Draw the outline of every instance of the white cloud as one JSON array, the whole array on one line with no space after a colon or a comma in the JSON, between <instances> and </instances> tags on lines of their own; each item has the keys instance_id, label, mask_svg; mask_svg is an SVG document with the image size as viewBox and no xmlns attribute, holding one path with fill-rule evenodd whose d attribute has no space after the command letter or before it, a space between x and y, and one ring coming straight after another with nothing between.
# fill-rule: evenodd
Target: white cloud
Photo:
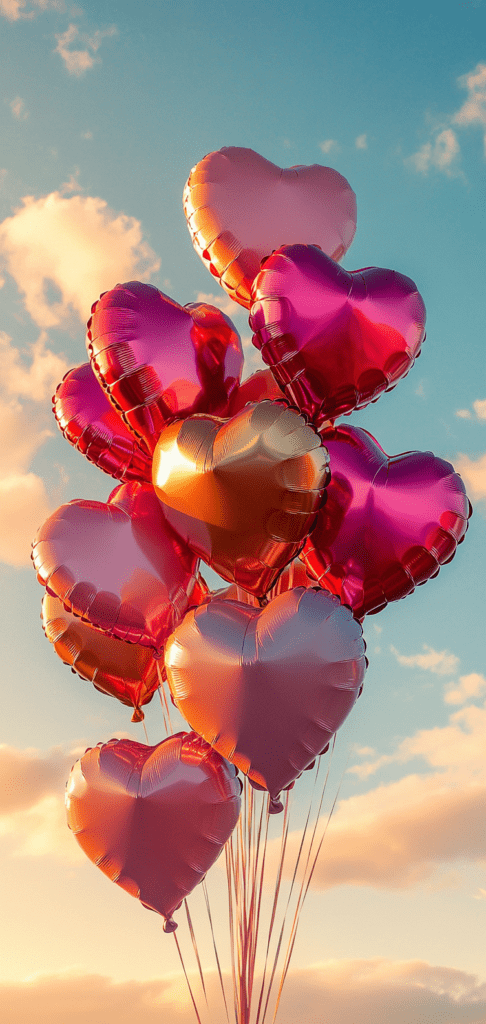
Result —
<instances>
[{"instance_id":1,"label":"white cloud","mask_svg":"<svg viewBox=\"0 0 486 1024\"><path fill-rule=\"evenodd\" d=\"M100 63L100 58L95 56L102 43L103 38L112 37L117 34L117 28L113 26L103 30L95 30L92 34L82 33L77 25L71 23L65 32L56 36L57 44L54 52L58 53L61 57L69 74L80 77L96 63ZM74 42L80 43L82 48L71 48Z\"/></svg>"},{"instance_id":2,"label":"white cloud","mask_svg":"<svg viewBox=\"0 0 486 1024\"><path fill-rule=\"evenodd\" d=\"M159 269L160 261L143 238L141 224L134 218L111 210L103 199L90 196L64 196L58 191L39 199L24 197L20 208L0 224L0 250L6 267L23 295L26 308L35 323L42 328L65 325L74 311L83 323L87 320L91 306L101 293L120 282L132 279L146 280ZM53 285L60 295L49 298L48 287Z\"/></svg>"},{"instance_id":3,"label":"white cloud","mask_svg":"<svg viewBox=\"0 0 486 1024\"><path fill-rule=\"evenodd\" d=\"M470 410L466 409L458 409L455 414L457 417L465 419L470 419L472 418Z\"/></svg>"},{"instance_id":4,"label":"white cloud","mask_svg":"<svg viewBox=\"0 0 486 1024\"><path fill-rule=\"evenodd\" d=\"M473 402L473 408L475 416L478 420L482 420L486 421L486 399L478 399ZM455 414L458 418L472 419L472 412L468 409L458 409Z\"/></svg>"},{"instance_id":5,"label":"white cloud","mask_svg":"<svg viewBox=\"0 0 486 1024\"><path fill-rule=\"evenodd\" d=\"M480 125L484 130L484 144L486 157L486 64L478 63L475 69L458 79L458 85L468 90L468 95L463 105L453 118L453 123L466 127L472 125Z\"/></svg>"},{"instance_id":6,"label":"white cloud","mask_svg":"<svg viewBox=\"0 0 486 1024\"><path fill-rule=\"evenodd\" d=\"M455 464L457 470L463 478L468 492L473 500L486 500L486 452L475 460L464 454L460 454L456 457Z\"/></svg>"},{"instance_id":7,"label":"white cloud","mask_svg":"<svg viewBox=\"0 0 486 1024\"><path fill-rule=\"evenodd\" d=\"M450 652L445 650L440 652L436 651L425 643L423 646L424 653L419 653L412 655L402 655L393 645L389 648L401 665L411 667L415 667L441 675L451 674L457 671L459 664L459 660L455 655Z\"/></svg>"},{"instance_id":8,"label":"white cloud","mask_svg":"<svg viewBox=\"0 0 486 1024\"><path fill-rule=\"evenodd\" d=\"M485 676L479 673L473 673L459 677L459 684L449 683L444 694L444 699L446 703L456 705L464 704L468 700L481 697L486 694L486 680Z\"/></svg>"},{"instance_id":9,"label":"white cloud","mask_svg":"<svg viewBox=\"0 0 486 1024\"><path fill-rule=\"evenodd\" d=\"M65 8L64 0L30 0L29 6L26 0L0 0L0 16L4 16L7 20L14 21L21 19L30 19L34 17L36 12L35 7L41 10L54 9L64 12Z\"/></svg>"},{"instance_id":10,"label":"white cloud","mask_svg":"<svg viewBox=\"0 0 486 1024\"><path fill-rule=\"evenodd\" d=\"M449 176L455 176L459 174L457 166L460 148L455 132L451 128L447 128L437 134L433 140L427 142L415 153L406 159L405 163L419 173L426 175L431 168L442 172Z\"/></svg>"},{"instance_id":11,"label":"white cloud","mask_svg":"<svg viewBox=\"0 0 486 1024\"><path fill-rule=\"evenodd\" d=\"M323 153L327 155L332 152L338 152L340 148L336 140L331 139L327 139L319 143L319 147Z\"/></svg>"},{"instance_id":12,"label":"white cloud","mask_svg":"<svg viewBox=\"0 0 486 1024\"><path fill-rule=\"evenodd\" d=\"M233 301L229 296L224 293L218 294L198 292L196 300L199 303L206 303L215 306L231 319L236 316L244 314L248 317L248 312L246 308Z\"/></svg>"},{"instance_id":13,"label":"white cloud","mask_svg":"<svg viewBox=\"0 0 486 1024\"><path fill-rule=\"evenodd\" d=\"M10 107L13 117L20 121L23 121L27 119L29 115L28 111L26 111L25 106L24 100L20 96L16 96L10 103Z\"/></svg>"},{"instance_id":14,"label":"white cloud","mask_svg":"<svg viewBox=\"0 0 486 1024\"><path fill-rule=\"evenodd\" d=\"M2 368L2 388L7 395L39 402L44 402L50 399L57 385L69 369L69 365L63 356L55 353L46 346L48 340L46 333L42 331L36 342L30 346L28 353L30 357L30 364L26 365L22 359L20 351L12 343L11 337L4 332L0 331L0 364Z\"/></svg>"},{"instance_id":15,"label":"white cloud","mask_svg":"<svg viewBox=\"0 0 486 1024\"><path fill-rule=\"evenodd\" d=\"M0 561L18 567L30 564L31 540L38 529L52 511L43 480L32 472L22 475L12 475L0 481Z\"/></svg>"},{"instance_id":16,"label":"white cloud","mask_svg":"<svg viewBox=\"0 0 486 1024\"><path fill-rule=\"evenodd\" d=\"M368 148L367 136L365 132L362 134L355 138L355 145L357 149L364 150Z\"/></svg>"}]
</instances>

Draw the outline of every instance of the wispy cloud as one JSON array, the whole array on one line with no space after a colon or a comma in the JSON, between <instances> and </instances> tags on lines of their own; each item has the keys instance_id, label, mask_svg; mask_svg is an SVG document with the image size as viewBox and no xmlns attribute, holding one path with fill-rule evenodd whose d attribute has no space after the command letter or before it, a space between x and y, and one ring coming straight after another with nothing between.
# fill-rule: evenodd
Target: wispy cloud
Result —
<instances>
[{"instance_id":1,"label":"wispy cloud","mask_svg":"<svg viewBox=\"0 0 486 1024\"><path fill-rule=\"evenodd\" d=\"M455 458L455 466L457 470L463 478L468 492L473 501L486 501L486 452L475 460L462 453Z\"/></svg>"},{"instance_id":2,"label":"wispy cloud","mask_svg":"<svg viewBox=\"0 0 486 1024\"><path fill-rule=\"evenodd\" d=\"M96 56L104 38L115 36L118 32L116 25L105 29L97 29L92 34L81 32L77 24L71 23L64 33L56 35L57 44L54 52L59 54L69 74L79 78L96 63L100 63L100 58Z\"/></svg>"},{"instance_id":3,"label":"wispy cloud","mask_svg":"<svg viewBox=\"0 0 486 1024\"><path fill-rule=\"evenodd\" d=\"M401 665L409 667L415 667L441 675L446 675L455 673L459 665L459 659L452 653L446 650L439 652L424 643L423 651L416 654L408 655L401 654L393 645L389 646L391 651Z\"/></svg>"},{"instance_id":4,"label":"wispy cloud","mask_svg":"<svg viewBox=\"0 0 486 1024\"><path fill-rule=\"evenodd\" d=\"M458 84L468 92L467 98L462 106L453 117L452 122L462 127L477 126L483 128L484 148L486 158L486 64L478 63L475 69L458 79Z\"/></svg>"},{"instance_id":5,"label":"wispy cloud","mask_svg":"<svg viewBox=\"0 0 486 1024\"><path fill-rule=\"evenodd\" d=\"M26 110L24 100L19 96L17 96L9 103L13 118L19 121L24 121L28 119L29 115L28 111Z\"/></svg>"},{"instance_id":6,"label":"wispy cloud","mask_svg":"<svg viewBox=\"0 0 486 1024\"><path fill-rule=\"evenodd\" d=\"M64 0L30 0L30 3L25 0L0 0L0 15L11 21L15 21L21 19L31 19L40 11L44 11L50 9L55 9L61 12L65 10L65 5Z\"/></svg>"},{"instance_id":7,"label":"wispy cloud","mask_svg":"<svg viewBox=\"0 0 486 1024\"><path fill-rule=\"evenodd\" d=\"M435 135L432 141L427 141L417 152L406 158L405 163L416 171L425 175L432 169L440 171L451 177L459 175L458 162L460 147L455 133L451 128L447 128Z\"/></svg>"},{"instance_id":8,"label":"wispy cloud","mask_svg":"<svg viewBox=\"0 0 486 1024\"><path fill-rule=\"evenodd\" d=\"M486 64L478 63L475 69L459 77L457 81L459 87L467 90L467 98L457 111L444 117L441 125L436 126L430 139L424 143L418 151L405 159L405 164L415 171L425 175L431 170L441 172L451 177L465 177L459 166L460 156L460 147L455 128L479 127L483 131L484 151L486 158Z\"/></svg>"},{"instance_id":9,"label":"wispy cloud","mask_svg":"<svg viewBox=\"0 0 486 1024\"><path fill-rule=\"evenodd\" d=\"M362 150L366 150L368 147L367 135L368 134L364 133L356 137L355 141L355 145L357 149Z\"/></svg>"},{"instance_id":10,"label":"wispy cloud","mask_svg":"<svg viewBox=\"0 0 486 1024\"><path fill-rule=\"evenodd\" d=\"M332 152L337 152L341 149L337 141L333 139L327 139L319 143L319 147L323 153L327 155Z\"/></svg>"}]
</instances>

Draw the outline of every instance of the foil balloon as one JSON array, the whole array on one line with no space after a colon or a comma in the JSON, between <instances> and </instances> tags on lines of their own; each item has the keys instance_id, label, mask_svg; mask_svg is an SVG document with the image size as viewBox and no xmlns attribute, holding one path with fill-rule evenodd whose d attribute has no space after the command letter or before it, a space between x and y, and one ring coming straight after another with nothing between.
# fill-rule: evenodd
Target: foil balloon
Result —
<instances>
[{"instance_id":1,"label":"foil balloon","mask_svg":"<svg viewBox=\"0 0 486 1024\"><path fill-rule=\"evenodd\" d=\"M164 916L164 930L171 933L177 926L172 916L184 899L203 878L218 856L236 824L240 809L241 784L232 765L226 762L195 733L179 733L154 746L147 746L127 739L113 740L88 750L72 769L66 791L67 822L84 852L109 878L147 907Z\"/></svg>"},{"instance_id":2,"label":"foil balloon","mask_svg":"<svg viewBox=\"0 0 486 1024\"><path fill-rule=\"evenodd\" d=\"M204 303L182 306L152 286L138 282L129 282L103 294L92 308L92 315L88 322L87 344L93 368L111 401L122 413L129 427L146 442L152 451L162 427L176 417L184 417L195 413L226 414L229 399L239 381L243 364L243 355L239 336L229 319L217 308Z\"/></svg>"},{"instance_id":3,"label":"foil balloon","mask_svg":"<svg viewBox=\"0 0 486 1024\"><path fill-rule=\"evenodd\" d=\"M403 598L438 572L441 565L451 560L466 531L471 509L462 481L450 464L428 452L412 452L389 457L367 431L351 426L339 426L324 433L324 441L330 452L331 474L326 505L319 513L314 531L307 540L301 556L311 576L352 608L358 618L384 608L388 602Z\"/></svg>"},{"instance_id":4,"label":"foil balloon","mask_svg":"<svg viewBox=\"0 0 486 1024\"><path fill-rule=\"evenodd\" d=\"M59 385L53 398L53 411L57 422L66 440L102 470L118 480L126 481L132 479L151 482L151 456L146 445L130 431L104 392L89 363L70 370Z\"/></svg>"},{"instance_id":5,"label":"foil balloon","mask_svg":"<svg viewBox=\"0 0 486 1024\"><path fill-rule=\"evenodd\" d=\"M316 587L316 580L309 575L300 557L293 560L283 569L265 598L269 600L296 587ZM217 591L207 596L210 601L215 597L226 600L232 600L260 608L260 602L253 594L232 583L231 586Z\"/></svg>"},{"instance_id":6,"label":"foil balloon","mask_svg":"<svg viewBox=\"0 0 486 1024\"><path fill-rule=\"evenodd\" d=\"M249 405L227 422L207 415L174 422L161 433L153 458L153 480L156 493L163 505L165 516L179 536L217 572L226 579L261 597L270 588L281 570L299 551L314 522L323 497L328 475L328 455L318 435L295 410L267 401Z\"/></svg>"},{"instance_id":7,"label":"foil balloon","mask_svg":"<svg viewBox=\"0 0 486 1024\"><path fill-rule=\"evenodd\" d=\"M407 277L393 271L373 267L347 273L315 246L284 245L267 259L253 285L250 325L254 333L253 341L289 400L320 427L326 420L365 406L393 387L410 369L419 353L424 336L425 307L414 283Z\"/></svg>"},{"instance_id":8,"label":"foil balloon","mask_svg":"<svg viewBox=\"0 0 486 1024\"><path fill-rule=\"evenodd\" d=\"M62 661L71 667L82 679L92 682L96 689L102 693L112 696L133 709L132 722L140 722L145 717L141 707L150 701L159 685L156 661L150 648L136 644L126 643L95 628L66 610L59 599L46 592L43 599L41 617L44 632Z\"/></svg>"},{"instance_id":9,"label":"foil balloon","mask_svg":"<svg viewBox=\"0 0 486 1024\"><path fill-rule=\"evenodd\" d=\"M228 415L233 416L248 404L259 402L264 400L279 401L284 401L288 404L284 393L277 383L270 369L265 370L259 370L249 377L233 392L229 407Z\"/></svg>"},{"instance_id":10,"label":"foil balloon","mask_svg":"<svg viewBox=\"0 0 486 1024\"><path fill-rule=\"evenodd\" d=\"M318 165L293 167L282 169L248 148L229 147L209 154L192 169L183 194L183 206L194 247L211 273L233 299L245 307L249 308L252 282L259 270L261 260L281 245L297 242L317 244L334 259L339 260L350 246L356 229L356 197L346 179L335 170Z\"/></svg>"},{"instance_id":11,"label":"foil balloon","mask_svg":"<svg viewBox=\"0 0 486 1024\"><path fill-rule=\"evenodd\" d=\"M32 557L39 581L72 612L97 628L120 639L150 647L160 656L166 638L186 611L196 582L197 558L171 529L151 485L131 482L115 488L107 503L85 500L76 500L62 506L47 519L34 539Z\"/></svg>"},{"instance_id":12,"label":"foil balloon","mask_svg":"<svg viewBox=\"0 0 486 1024\"><path fill-rule=\"evenodd\" d=\"M289 786L323 749L350 712L362 685L366 668L365 647L360 626L338 599L322 590L299 587L277 596L261 610L239 602L215 599L188 613L166 643L165 668L174 702L188 723L221 754L231 761L257 785L268 790L273 801L277 802L280 791Z\"/></svg>"}]
</instances>

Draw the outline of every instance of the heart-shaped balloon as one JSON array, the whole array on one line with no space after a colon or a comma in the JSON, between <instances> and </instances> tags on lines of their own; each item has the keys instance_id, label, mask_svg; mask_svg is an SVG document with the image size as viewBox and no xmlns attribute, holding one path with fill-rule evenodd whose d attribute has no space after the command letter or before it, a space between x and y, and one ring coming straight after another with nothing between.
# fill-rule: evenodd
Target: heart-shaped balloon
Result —
<instances>
[{"instance_id":1,"label":"heart-shaped balloon","mask_svg":"<svg viewBox=\"0 0 486 1024\"><path fill-rule=\"evenodd\" d=\"M154 455L153 478L156 493L163 504L165 516L176 532L223 578L261 596L271 587L280 571L299 551L315 520L315 515L322 501L328 472L328 457L318 435L295 410L267 401L249 405L227 422L207 415L174 422L161 433Z\"/></svg>"},{"instance_id":2,"label":"heart-shaped balloon","mask_svg":"<svg viewBox=\"0 0 486 1024\"><path fill-rule=\"evenodd\" d=\"M308 573L305 566L300 557L297 557L284 568L278 577L274 585L266 596L268 600L297 587L316 587L316 582ZM205 600L211 600L215 598L236 601L259 608L261 603L254 595L233 583L231 586L217 591L206 596Z\"/></svg>"},{"instance_id":3,"label":"heart-shaped balloon","mask_svg":"<svg viewBox=\"0 0 486 1024\"><path fill-rule=\"evenodd\" d=\"M141 707L150 701L159 685L156 661L150 648L132 643L126 643L95 628L66 610L59 599L46 592L43 599L41 617L44 632L62 661L71 667L80 677L93 683L96 689L117 699L133 709L132 722L140 722L145 717Z\"/></svg>"},{"instance_id":4,"label":"heart-shaped balloon","mask_svg":"<svg viewBox=\"0 0 486 1024\"><path fill-rule=\"evenodd\" d=\"M104 392L89 362L69 371L59 385L53 398L53 412L64 437L89 460L111 476L123 481L132 479L151 482L151 455L145 444L132 433Z\"/></svg>"},{"instance_id":5,"label":"heart-shaped balloon","mask_svg":"<svg viewBox=\"0 0 486 1024\"><path fill-rule=\"evenodd\" d=\"M256 372L248 378L233 392L229 408L228 416L233 416L248 404L259 402L264 400L279 401L284 400L288 405L288 401L284 393L277 383L270 369L266 370L260 370Z\"/></svg>"},{"instance_id":6,"label":"heart-shaped balloon","mask_svg":"<svg viewBox=\"0 0 486 1024\"><path fill-rule=\"evenodd\" d=\"M336 260L341 259L353 240L356 228L356 197L346 179L332 168L317 165L280 168L248 148L228 147L209 154L192 169L183 194L183 206L194 248L210 271L233 299L248 308L252 282L259 270L261 260L281 245L292 243L315 243Z\"/></svg>"},{"instance_id":7,"label":"heart-shaped balloon","mask_svg":"<svg viewBox=\"0 0 486 1024\"><path fill-rule=\"evenodd\" d=\"M186 611L195 584L198 559L169 526L151 485L131 482L115 488L107 504L88 500L75 500L60 507L45 522L34 539L32 557L39 581L71 611L97 628L121 639L151 647L160 655L166 638Z\"/></svg>"},{"instance_id":8,"label":"heart-shaped balloon","mask_svg":"<svg viewBox=\"0 0 486 1024\"><path fill-rule=\"evenodd\" d=\"M176 706L193 728L259 786L268 790L273 801L304 770L323 749L346 718L354 704L362 684L366 668L365 647L360 626L338 599L322 590L296 588L273 599L262 610L237 602L215 599L189 612L166 643L165 664L168 681Z\"/></svg>"},{"instance_id":9,"label":"heart-shaped balloon","mask_svg":"<svg viewBox=\"0 0 486 1024\"><path fill-rule=\"evenodd\" d=\"M66 791L67 822L85 853L109 878L147 907L165 917L164 930L171 932L178 926L171 916L216 860L239 817L241 784L234 767L226 762L195 733L178 733L151 747L126 739L115 739L88 750L72 769Z\"/></svg>"},{"instance_id":10,"label":"heart-shaped balloon","mask_svg":"<svg viewBox=\"0 0 486 1024\"><path fill-rule=\"evenodd\" d=\"M315 246L285 245L270 256L254 282L250 321L254 334L253 341L287 397L319 427L326 420L365 406L393 387L408 372L419 352L424 338L425 307L413 281L396 272L379 268L367 268L348 273Z\"/></svg>"},{"instance_id":11,"label":"heart-shaped balloon","mask_svg":"<svg viewBox=\"0 0 486 1024\"><path fill-rule=\"evenodd\" d=\"M129 282L103 294L92 308L92 316L88 322L87 345L94 370L113 403L122 413L130 428L146 441L151 451L162 428L174 418L199 413L226 415L229 398L239 381L243 364L243 355L239 336L230 320L217 308L204 303L182 306L152 286L138 282Z\"/></svg>"},{"instance_id":12,"label":"heart-shaped balloon","mask_svg":"<svg viewBox=\"0 0 486 1024\"><path fill-rule=\"evenodd\" d=\"M428 452L412 452L389 457L367 431L351 426L339 426L324 433L324 441L330 452L331 481L328 487L326 505L319 513L314 531L306 542L302 555L310 575L351 607L358 618L381 609L389 602L405 597L417 586L438 573L440 565L451 560L466 531L471 509L462 481L450 464Z\"/></svg>"}]
</instances>

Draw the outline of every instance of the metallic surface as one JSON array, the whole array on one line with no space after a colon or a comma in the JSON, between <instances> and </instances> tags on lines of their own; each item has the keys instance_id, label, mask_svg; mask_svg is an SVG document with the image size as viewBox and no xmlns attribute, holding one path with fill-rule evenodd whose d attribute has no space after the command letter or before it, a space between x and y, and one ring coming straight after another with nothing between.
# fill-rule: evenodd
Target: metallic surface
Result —
<instances>
[{"instance_id":1,"label":"metallic surface","mask_svg":"<svg viewBox=\"0 0 486 1024\"><path fill-rule=\"evenodd\" d=\"M172 419L198 413L226 415L229 398L239 381L243 364L243 355L239 336L230 320L217 308L204 303L182 306L150 285L135 281L119 286L103 294L94 304L87 328L87 345L93 368L113 404L121 411L130 428L145 441L152 451L161 429Z\"/></svg>"},{"instance_id":2,"label":"metallic surface","mask_svg":"<svg viewBox=\"0 0 486 1024\"><path fill-rule=\"evenodd\" d=\"M282 169L248 148L227 147L208 155L192 169L183 194L183 206L194 247L209 270L233 299L248 308L253 279L260 269L261 260L281 245L292 243L315 243L338 261L350 246L356 230L356 197L347 180L334 169L318 165L293 167Z\"/></svg>"},{"instance_id":3,"label":"metallic surface","mask_svg":"<svg viewBox=\"0 0 486 1024\"><path fill-rule=\"evenodd\" d=\"M419 353L425 334L425 307L413 281L396 272L379 268L367 268L349 273L313 245L285 245L268 258L253 285L250 325L254 333L253 341L274 374L277 382L289 399L319 427L326 420L365 406L395 385L410 369Z\"/></svg>"},{"instance_id":4,"label":"metallic surface","mask_svg":"<svg viewBox=\"0 0 486 1024\"><path fill-rule=\"evenodd\" d=\"M85 853L112 881L165 918L164 930L172 932L177 925L172 919L173 912L203 878L218 856L231 833L239 816L241 784L233 766L224 761L195 733L179 733L151 747L126 739L115 739L88 750L72 769L66 791L66 803L68 824Z\"/></svg>"},{"instance_id":5,"label":"metallic surface","mask_svg":"<svg viewBox=\"0 0 486 1024\"><path fill-rule=\"evenodd\" d=\"M450 464L428 452L412 452L389 457L366 430L346 425L324 432L323 440L330 453L331 481L328 487L326 505L319 513L316 526L302 552L308 572L324 587L337 594L360 619L368 612L377 612L389 602L405 597L417 586L437 574L441 565L451 560L467 529L471 508L461 479Z\"/></svg>"},{"instance_id":6,"label":"metallic surface","mask_svg":"<svg viewBox=\"0 0 486 1024\"><path fill-rule=\"evenodd\" d=\"M196 580L198 559L169 526L151 485L132 482L116 487L107 503L85 500L76 500L62 506L47 519L34 538L32 557L39 581L71 611L92 625L118 638L153 648L158 655L162 653L165 638L174 628L187 609Z\"/></svg>"},{"instance_id":7,"label":"metallic surface","mask_svg":"<svg viewBox=\"0 0 486 1024\"><path fill-rule=\"evenodd\" d=\"M210 416L200 416L174 422L162 432L154 453L153 478L156 493L163 504L164 514L179 536L221 576L261 597L270 589L279 572L300 550L321 504L328 475L328 456L319 436L297 411L269 401L248 405L230 420L224 421Z\"/></svg>"},{"instance_id":8,"label":"metallic surface","mask_svg":"<svg viewBox=\"0 0 486 1024\"><path fill-rule=\"evenodd\" d=\"M271 600L263 610L241 603L216 598L189 612L166 643L165 664L168 680L175 704L192 727L254 782L268 790L273 799L302 772L324 748L351 710L362 685L366 668L365 647L360 626L338 599L322 590L298 587Z\"/></svg>"},{"instance_id":9,"label":"metallic surface","mask_svg":"<svg viewBox=\"0 0 486 1024\"><path fill-rule=\"evenodd\" d=\"M284 393L277 383L270 369L265 370L259 370L245 380L233 393L229 408L228 416L233 416L242 409L246 404L259 402L265 400L277 401L282 400L288 405L288 401Z\"/></svg>"},{"instance_id":10,"label":"metallic surface","mask_svg":"<svg viewBox=\"0 0 486 1024\"><path fill-rule=\"evenodd\" d=\"M145 444L130 431L104 392L89 362L69 371L59 385L53 398L53 411L57 422L66 440L102 470L111 476L123 481L132 479L151 482L151 455Z\"/></svg>"}]
</instances>

